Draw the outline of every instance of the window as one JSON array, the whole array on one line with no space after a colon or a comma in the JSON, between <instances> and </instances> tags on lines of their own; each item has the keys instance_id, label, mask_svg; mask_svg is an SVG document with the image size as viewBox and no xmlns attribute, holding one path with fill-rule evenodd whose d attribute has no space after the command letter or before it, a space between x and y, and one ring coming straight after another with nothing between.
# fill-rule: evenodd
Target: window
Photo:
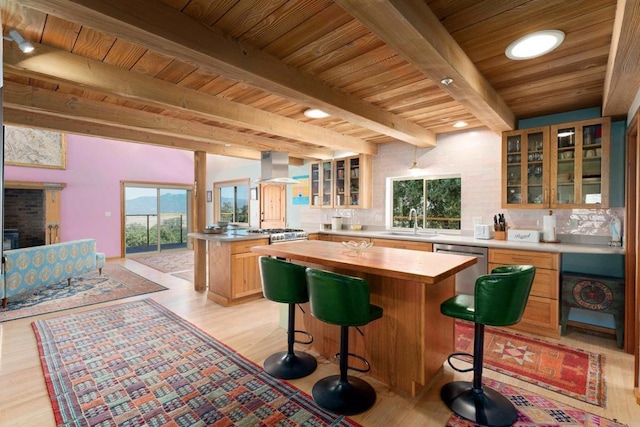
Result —
<instances>
[{"instance_id":1,"label":"window","mask_svg":"<svg viewBox=\"0 0 640 427\"><path fill-rule=\"evenodd\" d=\"M391 178L391 192L390 215L392 228L413 228L415 219L408 220L411 209L415 209L417 213L418 229L460 230L461 224L461 176L449 176L445 177L428 176L424 177Z\"/></svg>"},{"instance_id":2,"label":"window","mask_svg":"<svg viewBox=\"0 0 640 427\"><path fill-rule=\"evenodd\" d=\"M248 225L249 221L249 179L244 180L239 180L214 183L215 204L214 207L214 222L225 221L231 223L236 223L244 225Z\"/></svg>"}]
</instances>

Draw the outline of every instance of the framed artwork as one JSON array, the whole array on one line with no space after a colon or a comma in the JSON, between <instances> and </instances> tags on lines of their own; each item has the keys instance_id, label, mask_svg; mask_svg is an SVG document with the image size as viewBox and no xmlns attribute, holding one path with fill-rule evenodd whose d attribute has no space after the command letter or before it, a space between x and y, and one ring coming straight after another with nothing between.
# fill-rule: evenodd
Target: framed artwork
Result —
<instances>
[{"instance_id":1,"label":"framed artwork","mask_svg":"<svg viewBox=\"0 0 640 427\"><path fill-rule=\"evenodd\" d=\"M258 200L258 196L257 187L253 187L251 188L250 189L250 199L253 200Z\"/></svg>"},{"instance_id":2,"label":"framed artwork","mask_svg":"<svg viewBox=\"0 0 640 427\"><path fill-rule=\"evenodd\" d=\"M4 143L4 150L5 164L7 165L61 169L66 169L66 135L62 133L45 130L10 126L5 126Z\"/></svg>"},{"instance_id":3,"label":"framed artwork","mask_svg":"<svg viewBox=\"0 0 640 427\"><path fill-rule=\"evenodd\" d=\"M300 176L295 176L292 178L300 182L297 184L292 185L292 203L295 205L309 205L309 175L302 175Z\"/></svg>"}]
</instances>

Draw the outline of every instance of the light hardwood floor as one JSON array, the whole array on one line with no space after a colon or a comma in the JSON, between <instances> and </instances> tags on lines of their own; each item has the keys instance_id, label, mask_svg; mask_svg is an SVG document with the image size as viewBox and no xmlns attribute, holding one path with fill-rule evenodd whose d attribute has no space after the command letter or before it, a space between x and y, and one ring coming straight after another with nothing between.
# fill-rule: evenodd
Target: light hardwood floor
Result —
<instances>
[{"instance_id":1,"label":"light hardwood floor","mask_svg":"<svg viewBox=\"0 0 640 427\"><path fill-rule=\"evenodd\" d=\"M205 293L196 293L188 282L129 260L115 260L133 271L169 288L168 290L130 299L152 298L260 365L268 355L286 348L286 332L279 327L279 305L264 299L228 308L220 306L207 299ZM44 381L35 339L31 324L36 317L0 323L0 427L29 426L54 426L54 418ZM556 400L632 426L640 426L640 406L635 403L633 392L633 357L618 350L613 339L597 337L580 333L575 330L559 341L563 344L605 354L607 401L606 408L601 408L550 392L535 386L489 370L484 371L485 376L544 395ZM369 379L376 389L378 400L372 409L363 414L351 418L366 426L444 426L451 413L439 399L439 390L442 384L455 378L471 379L471 373L459 374L446 367L444 373L430 390L415 399L392 392L382 384ZM308 393L318 379L338 371L337 365L320 358L318 369L309 377L291 381L294 385ZM122 300L37 317L49 318L75 311L81 311L122 302Z\"/></svg>"}]
</instances>

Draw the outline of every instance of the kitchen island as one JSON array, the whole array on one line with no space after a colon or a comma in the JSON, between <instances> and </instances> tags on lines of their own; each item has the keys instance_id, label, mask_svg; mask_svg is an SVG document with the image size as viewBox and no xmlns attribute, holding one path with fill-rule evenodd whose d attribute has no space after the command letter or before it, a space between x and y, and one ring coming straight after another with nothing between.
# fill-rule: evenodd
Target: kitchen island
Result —
<instances>
[{"instance_id":1,"label":"kitchen island","mask_svg":"<svg viewBox=\"0 0 640 427\"><path fill-rule=\"evenodd\" d=\"M373 246L361 254L354 254L339 243L313 240L252 247L252 251L258 254L281 257L305 265L363 278L369 281L371 288L371 303L381 306L384 311L383 317L361 328L363 336L356 333L350 334L350 352L364 356L371 364L371 371L367 374L383 382L393 389L415 396L430 385L439 374L448 355L454 351L454 320L440 313L440 303L453 296L455 291L455 273L476 263L476 257L437 254L429 252ZM314 349L331 360L339 348L339 327L321 322L311 316L307 306L304 314L299 314L306 330L314 335Z\"/></svg>"}]
</instances>

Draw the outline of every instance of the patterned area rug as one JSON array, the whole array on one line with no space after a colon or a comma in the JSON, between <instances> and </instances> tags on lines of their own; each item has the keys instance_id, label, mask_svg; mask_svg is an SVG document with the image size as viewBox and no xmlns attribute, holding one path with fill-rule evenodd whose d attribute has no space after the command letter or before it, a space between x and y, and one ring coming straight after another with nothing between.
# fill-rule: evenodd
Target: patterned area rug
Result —
<instances>
[{"instance_id":1,"label":"patterned area rug","mask_svg":"<svg viewBox=\"0 0 640 427\"><path fill-rule=\"evenodd\" d=\"M601 407L605 407L604 357L598 354L523 336L500 328L492 328L486 327L485 332L484 363L485 367L558 393ZM473 324L456 320L456 351L473 353Z\"/></svg>"},{"instance_id":2,"label":"patterned area rug","mask_svg":"<svg viewBox=\"0 0 640 427\"><path fill-rule=\"evenodd\" d=\"M129 259L133 260L165 273L180 272L194 269L194 252L191 250L183 250L181 251L176 251L156 253L144 255L139 255L131 256Z\"/></svg>"},{"instance_id":3,"label":"patterned area rug","mask_svg":"<svg viewBox=\"0 0 640 427\"><path fill-rule=\"evenodd\" d=\"M295 426L354 426L358 424L344 417L326 412L317 407L309 396L285 382L270 377L261 368L154 301L146 299L50 319L33 322L46 382L58 426L98 425L103 426L165 426Z\"/></svg>"},{"instance_id":4,"label":"patterned area rug","mask_svg":"<svg viewBox=\"0 0 640 427\"><path fill-rule=\"evenodd\" d=\"M599 416L571 406L560 403L534 393L492 380L485 380L484 385L490 387L499 392L510 400L518 411L518 419L512 427L583 427L587 426L610 427L629 427L625 424L622 424L616 421L603 418ZM453 414L445 426L450 427L479 427L478 425L463 419Z\"/></svg>"},{"instance_id":5,"label":"patterned area rug","mask_svg":"<svg viewBox=\"0 0 640 427\"><path fill-rule=\"evenodd\" d=\"M99 275L97 271L73 278L70 287L65 279L62 283L52 284L21 300L10 300L6 309L0 310L0 322L6 321L74 308L165 290L167 288L134 273L117 264L103 267L103 274Z\"/></svg>"}]
</instances>

